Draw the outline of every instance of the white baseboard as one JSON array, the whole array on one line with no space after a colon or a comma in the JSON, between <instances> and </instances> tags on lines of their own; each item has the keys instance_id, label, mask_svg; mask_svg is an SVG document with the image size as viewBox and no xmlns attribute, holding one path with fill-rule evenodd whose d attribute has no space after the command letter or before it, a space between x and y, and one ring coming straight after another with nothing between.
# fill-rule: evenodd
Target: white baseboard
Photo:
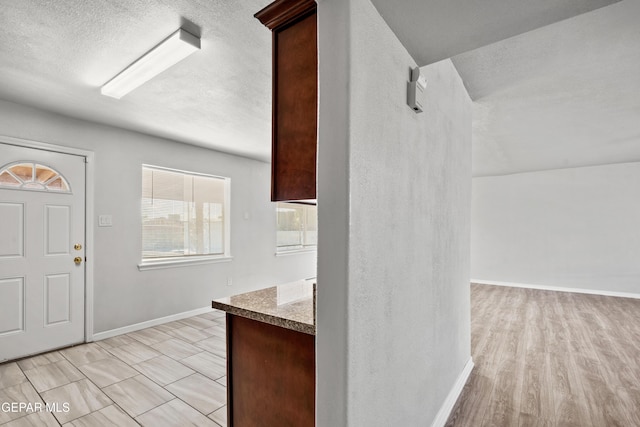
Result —
<instances>
[{"instance_id":1,"label":"white baseboard","mask_svg":"<svg viewBox=\"0 0 640 427\"><path fill-rule=\"evenodd\" d=\"M189 311L176 314L139 323L106 331L93 334L93 341L97 341L123 334L151 327L165 323L198 315L213 311L212 307L204 307L202 308L196 309Z\"/></svg>"},{"instance_id":2,"label":"white baseboard","mask_svg":"<svg viewBox=\"0 0 640 427\"><path fill-rule=\"evenodd\" d=\"M576 288L562 287L542 285L517 283L495 281L479 280L472 279L470 283L511 287L525 288L545 290L564 292L577 293L597 295L619 297L640 299L640 294L632 293L607 291Z\"/></svg>"},{"instance_id":3,"label":"white baseboard","mask_svg":"<svg viewBox=\"0 0 640 427\"><path fill-rule=\"evenodd\" d=\"M431 426L432 427L443 427L446 423L450 415L452 410L460 395L473 369L474 364L471 356L467 362L463 370L460 374L455 383L437 414Z\"/></svg>"}]
</instances>

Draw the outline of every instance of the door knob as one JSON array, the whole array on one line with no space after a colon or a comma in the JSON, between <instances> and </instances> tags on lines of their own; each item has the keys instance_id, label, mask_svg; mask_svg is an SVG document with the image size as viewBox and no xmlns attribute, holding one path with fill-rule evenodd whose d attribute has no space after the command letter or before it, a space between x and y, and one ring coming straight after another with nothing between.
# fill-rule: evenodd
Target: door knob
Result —
<instances>
[{"instance_id":1,"label":"door knob","mask_svg":"<svg viewBox=\"0 0 640 427\"><path fill-rule=\"evenodd\" d=\"M80 250L82 249L82 245L78 243L77 242L74 246L74 249L79 251Z\"/></svg>"},{"instance_id":2,"label":"door knob","mask_svg":"<svg viewBox=\"0 0 640 427\"><path fill-rule=\"evenodd\" d=\"M74 258L74 262L76 265L80 265L82 261L82 258L80 257L76 257Z\"/></svg>"}]
</instances>

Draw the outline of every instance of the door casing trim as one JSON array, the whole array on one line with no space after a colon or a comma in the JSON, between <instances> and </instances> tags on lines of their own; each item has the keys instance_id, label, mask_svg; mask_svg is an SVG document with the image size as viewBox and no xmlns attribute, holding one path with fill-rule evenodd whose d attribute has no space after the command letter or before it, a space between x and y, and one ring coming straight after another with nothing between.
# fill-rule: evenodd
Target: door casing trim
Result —
<instances>
[{"instance_id":1,"label":"door casing trim","mask_svg":"<svg viewBox=\"0 0 640 427\"><path fill-rule=\"evenodd\" d=\"M94 264L95 260L94 255L94 207L95 199L94 195L95 183L95 153L88 150L13 137L0 135L0 142L5 144L48 151L80 156L84 157L86 165L85 170L85 255L88 262L85 262L85 307L84 332L85 342L92 342L94 333Z\"/></svg>"}]
</instances>

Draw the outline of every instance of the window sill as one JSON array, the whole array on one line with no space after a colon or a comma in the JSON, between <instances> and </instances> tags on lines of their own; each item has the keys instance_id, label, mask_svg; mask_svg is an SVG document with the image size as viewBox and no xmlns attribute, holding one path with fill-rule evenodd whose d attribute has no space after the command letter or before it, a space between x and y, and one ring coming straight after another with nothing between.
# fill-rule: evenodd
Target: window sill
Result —
<instances>
[{"instance_id":1,"label":"window sill","mask_svg":"<svg viewBox=\"0 0 640 427\"><path fill-rule=\"evenodd\" d=\"M286 250L277 251L274 255L278 257L281 256L286 256L300 254L309 253L313 253L317 252L317 248L315 247L313 248L302 248Z\"/></svg>"},{"instance_id":2,"label":"window sill","mask_svg":"<svg viewBox=\"0 0 640 427\"><path fill-rule=\"evenodd\" d=\"M200 257L192 257L176 259L168 258L144 261L137 265L140 271L171 268L184 267L194 265L209 264L216 263L231 262L234 257L228 256L204 256Z\"/></svg>"}]
</instances>

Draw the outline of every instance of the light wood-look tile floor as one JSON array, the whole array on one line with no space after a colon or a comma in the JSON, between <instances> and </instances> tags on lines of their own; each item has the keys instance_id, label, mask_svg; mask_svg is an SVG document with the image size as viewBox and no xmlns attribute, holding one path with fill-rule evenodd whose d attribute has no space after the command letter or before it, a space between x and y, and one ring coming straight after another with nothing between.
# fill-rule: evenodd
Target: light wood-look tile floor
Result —
<instances>
[{"instance_id":1,"label":"light wood-look tile floor","mask_svg":"<svg viewBox=\"0 0 640 427\"><path fill-rule=\"evenodd\" d=\"M0 423L1 427L46 426L82 427L109 426L125 427L130 426L174 427L188 425L215 427L226 426L226 354L224 313L216 310L205 314L114 337L0 365L0 404L6 405L0 411ZM36 404L58 405L58 411L30 411L26 408L14 412L6 404L11 402Z\"/></svg>"},{"instance_id":2,"label":"light wood-look tile floor","mask_svg":"<svg viewBox=\"0 0 640 427\"><path fill-rule=\"evenodd\" d=\"M544 426L609 427L613 426L634 427L640 426L640 300L624 298L471 284L471 346L475 367L448 421L447 426L494 426L499 427Z\"/></svg>"}]
</instances>

